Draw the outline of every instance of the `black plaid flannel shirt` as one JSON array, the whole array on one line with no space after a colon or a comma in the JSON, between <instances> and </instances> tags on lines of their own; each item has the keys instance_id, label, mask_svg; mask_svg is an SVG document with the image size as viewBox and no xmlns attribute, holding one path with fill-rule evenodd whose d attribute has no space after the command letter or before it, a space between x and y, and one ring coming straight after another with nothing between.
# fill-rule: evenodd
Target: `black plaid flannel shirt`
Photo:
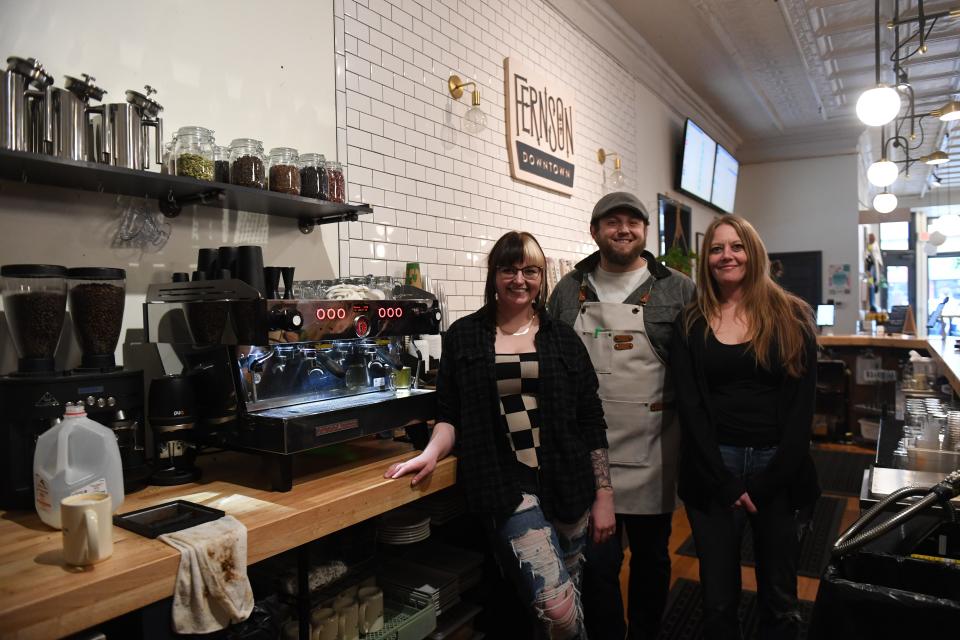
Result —
<instances>
[{"instance_id":1,"label":"black plaid flannel shirt","mask_svg":"<svg viewBox=\"0 0 960 640\"><path fill-rule=\"evenodd\" d=\"M486 307L455 322L445 336L437 384L438 421L450 422L456 429L456 453L458 457L458 482L464 490L470 511L499 516L510 514L521 501L520 489L510 470L516 463L514 453L510 450L501 420L495 370L495 328L491 312ZM539 330L535 339L539 358L541 430L540 470L541 504L545 512L563 521L575 521L591 506L595 496L595 482L590 456L591 451L608 447L597 379L586 349L572 328L541 313Z\"/></svg>"}]
</instances>

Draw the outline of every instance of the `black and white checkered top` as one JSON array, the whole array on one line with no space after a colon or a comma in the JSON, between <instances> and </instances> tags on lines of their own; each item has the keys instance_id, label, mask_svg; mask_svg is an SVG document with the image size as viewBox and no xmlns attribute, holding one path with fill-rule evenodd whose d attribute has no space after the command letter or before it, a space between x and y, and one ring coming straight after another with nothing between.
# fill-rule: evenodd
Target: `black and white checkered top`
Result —
<instances>
[{"instance_id":1,"label":"black and white checkered top","mask_svg":"<svg viewBox=\"0 0 960 640\"><path fill-rule=\"evenodd\" d=\"M540 444L540 414L537 398L539 391L539 358L536 352L516 354L496 354L496 375L502 418L510 445L520 463L532 469L539 468L538 451Z\"/></svg>"}]
</instances>

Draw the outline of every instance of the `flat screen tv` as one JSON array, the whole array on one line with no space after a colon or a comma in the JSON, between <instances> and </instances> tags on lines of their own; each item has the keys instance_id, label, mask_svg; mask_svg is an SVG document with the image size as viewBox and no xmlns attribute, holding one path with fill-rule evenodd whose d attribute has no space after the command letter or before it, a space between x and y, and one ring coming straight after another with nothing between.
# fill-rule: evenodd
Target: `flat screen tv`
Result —
<instances>
[{"instance_id":1,"label":"flat screen tv","mask_svg":"<svg viewBox=\"0 0 960 640\"><path fill-rule=\"evenodd\" d=\"M679 190L706 203L710 204L714 177L714 166L717 150L717 143L691 120L686 119L679 185Z\"/></svg>"},{"instance_id":2,"label":"flat screen tv","mask_svg":"<svg viewBox=\"0 0 960 640\"><path fill-rule=\"evenodd\" d=\"M718 144L716 151L716 157L712 182L712 193L710 201L716 208L728 213L733 213L736 194L739 163L725 148Z\"/></svg>"}]
</instances>

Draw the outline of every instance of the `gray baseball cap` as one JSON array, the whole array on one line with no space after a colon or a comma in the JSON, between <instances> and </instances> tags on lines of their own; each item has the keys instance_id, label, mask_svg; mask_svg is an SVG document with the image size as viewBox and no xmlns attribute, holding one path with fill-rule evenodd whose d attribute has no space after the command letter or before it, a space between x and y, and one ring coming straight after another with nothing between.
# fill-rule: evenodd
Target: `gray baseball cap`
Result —
<instances>
[{"instance_id":1,"label":"gray baseball cap","mask_svg":"<svg viewBox=\"0 0 960 640\"><path fill-rule=\"evenodd\" d=\"M636 196L627 192L612 192L602 197L596 204L593 210L591 218L591 225L600 219L620 209L624 209L640 217L644 222L649 223L649 216L644 206Z\"/></svg>"}]
</instances>

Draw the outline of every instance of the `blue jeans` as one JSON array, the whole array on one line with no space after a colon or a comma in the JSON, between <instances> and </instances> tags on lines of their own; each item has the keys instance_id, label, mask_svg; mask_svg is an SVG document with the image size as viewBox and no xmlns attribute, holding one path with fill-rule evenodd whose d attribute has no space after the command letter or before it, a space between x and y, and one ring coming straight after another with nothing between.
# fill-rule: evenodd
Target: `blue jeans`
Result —
<instances>
[{"instance_id":1,"label":"blue jeans","mask_svg":"<svg viewBox=\"0 0 960 640\"><path fill-rule=\"evenodd\" d=\"M800 545L801 521L784 493L768 501L754 514L749 514L743 509L732 509L731 505L711 504L706 511L688 506L687 512L692 528L700 563L700 579L703 592L705 638L741 638L742 634L737 614L741 588L740 549L744 526L749 522L753 532L756 577L758 586L759 638L797 638L800 618L797 601L797 566ZM727 469L737 477L745 478L765 469L776 453L776 447L758 448L720 445L720 452Z\"/></svg>"},{"instance_id":2,"label":"blue jeans","mask_svg":"<svg viewBox=\"0 0 960 640\"><path fill-rule=\"evenodd\" d=\"M536 617L536 628L542 637L557 639L583 638L583 617L580 598L580 578L589 512L584 513L578 521L571 524L547 520L535 495L524 493L521 503L513 514L496 522L493 537L498 560L505 573L515 586L524 602L529 604Z\"/></svg>"}]
</instances>

